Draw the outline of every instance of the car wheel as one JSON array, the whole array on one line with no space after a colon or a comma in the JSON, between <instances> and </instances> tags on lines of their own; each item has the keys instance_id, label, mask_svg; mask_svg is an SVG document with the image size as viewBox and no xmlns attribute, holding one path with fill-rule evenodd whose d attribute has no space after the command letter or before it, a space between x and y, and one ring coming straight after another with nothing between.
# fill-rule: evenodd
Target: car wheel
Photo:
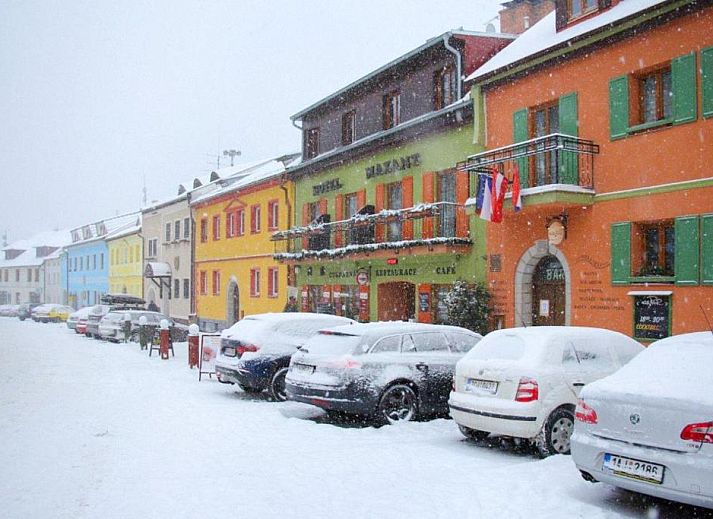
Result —
<instances>
[{"instance_id":1,"label":"car wheel","mask_svg":"<svg viewBox=\"0 0 713 519\"><path fill-rule=\"evenodd\" d=\"M410 421L415 419L417 415L417 398L415 393L412 388L405 384L396 384L386 389L379 402L378 409L378 417L388 423L393 423L403 421Z\"/></svg>"},{"instance_id":2,"label":"car wheel","mask_svg":"<svg viewBox=\"0 0 713 519\"><path fill-rule=\"evenodd\" d=\"M289 367L283 367L276 370L271 379L269 387L269 395L276 401L287 401L285 380Z\"/></svg>"},{"instance_id":3,"label":"car wheel","mask_svg":"<svg viewBox=\"0 0 713 519\"><path fill-rule=\"evenodd\" d=\"M459 424L458 426L460 431L466 438L478 441L484 440L489 436L490 432L470 428Z\"/></svg>"},{"instance_id":4,"label":"car wheel","mask_svg":"<svg viewBox=\"0 0 713 519\"><path fill-rule=\"evenodd\" d=\"M574 414L572 410L567 408L558 408L548 418L542 430L535 439L535 447L542 458L556 454L570 454L570 440L574 425Z\"/></svg>"},{"instance_id":5,"label":"car wheel","mask_svg":"<svg viewBox=\"0 0 713 519\"><path fill-rule=\"evenodd\" d=\"M241 384L237 384L245 393L256 394L261 392L262 390Z\"/></svg>"}]
</instances>

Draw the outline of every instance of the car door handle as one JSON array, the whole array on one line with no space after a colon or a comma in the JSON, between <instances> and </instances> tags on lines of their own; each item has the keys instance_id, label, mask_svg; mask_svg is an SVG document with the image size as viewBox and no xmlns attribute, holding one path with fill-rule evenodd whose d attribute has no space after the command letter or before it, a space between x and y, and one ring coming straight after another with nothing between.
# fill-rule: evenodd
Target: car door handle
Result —
<instances>
[{"instance_id":1,"label":"car door handle","mask_svg":"<svg viewBox=\"0 0 713 519\"><path fill-rule=\"evenodd\" d=\"M573 382L573 386L578 387L582 387L586 384L583 382Z\"/></svg>"},{"instance_id":2,"label":"car door handle","mask_svg":"<svg viewBox=\"0 0 713 519\"><path fill-rule=\"evenodd\" d=\"M429 368L427 364L421 362L416 364L416 368L420 371L425 372L427 372Z\"/></svg>"}]
</instances>

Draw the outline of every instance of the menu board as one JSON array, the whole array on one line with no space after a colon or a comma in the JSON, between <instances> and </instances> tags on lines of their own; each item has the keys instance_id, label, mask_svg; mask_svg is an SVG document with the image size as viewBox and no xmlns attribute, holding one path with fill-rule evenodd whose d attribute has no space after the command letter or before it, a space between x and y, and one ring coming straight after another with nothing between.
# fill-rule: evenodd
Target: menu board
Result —
<instances>
[{"instance_id":1,"label":"menu board","mask_svg":"<svg viewBox=\"0 0 713 519\"><path fill-rule=\"evenodd\" d=\"M634 338L645 340L657 340L670 336L670 297L659 295L642 295L640 296L634 296Z\"/></svg>"}]
</instances>

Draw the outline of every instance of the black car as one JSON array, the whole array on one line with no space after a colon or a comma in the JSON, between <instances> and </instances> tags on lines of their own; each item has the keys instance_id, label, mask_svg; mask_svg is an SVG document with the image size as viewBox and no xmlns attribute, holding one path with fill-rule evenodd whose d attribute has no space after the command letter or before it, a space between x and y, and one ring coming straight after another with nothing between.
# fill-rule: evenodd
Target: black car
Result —
<instances>
[{"instance_id":1,"label":"black car","mask_svg":"<svg viewBox=\"0 0 713 519\"><path fill-rule=\"evenodd\" d=\"M458 327L404 322L385 322L360 324L323 330L313 337L293 356L286 379L286 392L288 399L315 405L328 411L370 416L384 422L410 420L429 415L447 415L449 398L456 362L482 338L479 334Z\"/></svg>"},{"instance_id":2,"label":"black car","mask_svg":"<svg viewBox=\"0 0 713 519\"><path fill-rule=\"evenodd\" d=\"M19 306L17 316L22 322L26 319L31 318L31 310L40 305L40 303L26 303Z\"/></svg>"}]
</instances>

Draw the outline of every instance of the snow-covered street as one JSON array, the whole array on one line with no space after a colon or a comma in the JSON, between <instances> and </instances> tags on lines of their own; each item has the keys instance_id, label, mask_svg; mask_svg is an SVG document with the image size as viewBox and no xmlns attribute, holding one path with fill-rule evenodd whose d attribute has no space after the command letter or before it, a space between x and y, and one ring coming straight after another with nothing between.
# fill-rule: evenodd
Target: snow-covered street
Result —
<instances>
[{"instance_id":1,"label":"snow-covered street","mask_svg":"<svg viewBox=\"0 0 713 519\"><path fill-rule=\"evenodd\" d=\"M0 317L0 515L11 518L252 517L477 517L481 518L554 517L713 517L708 511L657 501L582 480L569 457L559 456L543 460L508 446L483 446L465 440L450 419L385 427L347 427L329 423L318 409L290 402L277 403L210 380L198 381L196 371L188 369L185 344L177 344L175 358L165 361L142 352L136 344L113 344L77 336L63 324L41 324Z\"/></svg>"}]
</instances>

